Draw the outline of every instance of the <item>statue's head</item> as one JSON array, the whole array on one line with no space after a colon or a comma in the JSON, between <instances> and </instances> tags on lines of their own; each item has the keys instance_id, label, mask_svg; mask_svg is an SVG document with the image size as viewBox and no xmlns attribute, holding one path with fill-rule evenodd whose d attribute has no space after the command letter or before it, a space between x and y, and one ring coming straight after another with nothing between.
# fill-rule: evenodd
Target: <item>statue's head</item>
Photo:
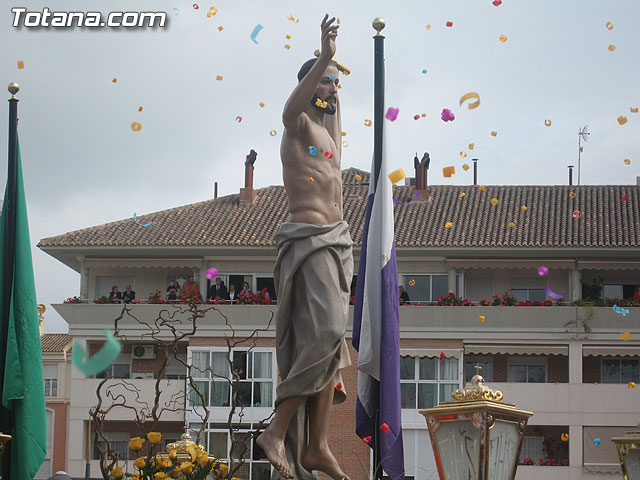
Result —
<instances>
[{"instance_id":1,"label":"statue's head","mask_svg":"<svg viewBox=\"0 0 640 480\"><path fill-rule=\"evenodd\" d=\"M339 72L336 61L331 60L324 72L316 88L316 91L311 101L313 106L324 113L331 115L335 115L337 108L337 93L339 81ZM303 79L313 66L318 59L314 58L305 62L300 69L297 76L299 82ZM326 107L317 106L318 99L327 103Z\"/></svg>"}]
</instances>

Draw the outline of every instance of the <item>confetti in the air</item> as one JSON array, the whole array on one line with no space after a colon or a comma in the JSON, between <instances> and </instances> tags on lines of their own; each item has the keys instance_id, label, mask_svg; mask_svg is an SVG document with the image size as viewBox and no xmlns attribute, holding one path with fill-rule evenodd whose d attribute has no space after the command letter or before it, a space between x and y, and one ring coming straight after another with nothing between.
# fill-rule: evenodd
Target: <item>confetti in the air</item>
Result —
<instances>
[{"instance_id":1,"label":"confetti in the air","mask_svg":"<svg viewBox=\"0 0 640 480\"><path fill-rule=\"evenodd\" d=\"M426 30L430 30L431 28L431 24L427 24L426 26Z\"/></svg>"},{"instance_id":2,"label":"confetti in the air","mask_svg":"<svg viewBox=\"0 0 640 480\"><path fill-rule=\"evenodd\" d=\"M569 434L567 433L562 433L561 435L561 439L563 442L567 442L569 439Z\"/></svg>"},{"instance_id":3,"label":"confetti in the air","mask_svg":"<svg viewBox=\"0 0 640 480\"><path fill-rule=\"evenodd\" d=\"M217 81L221 81L223 80L223 76L221 75L217 75L216 78Z\"/></svg>"},{"instance_id":4,"label":"confetti in the air","mask_svg":"<svg viewBox=\"0 0 640 480\"><path fill-rule=\"evenodd\" d=\"M630 107L630 112L633 113L638 113L639 109L638 107Z\"/></svg>"},{"instance_id":5,"label":"confetti in the air","mask_svg":"<svg viewBox=\"0 0 640 480\"><path fill-rule=\"evenodd\" d=\"M291 45L287 44L286 45L285 43L284 48L288 50L291 48Z\"/></svg>"},{"instance_id":6,"label":"confetti in the air","mask_svg":"<svg viewBox=\"0 0 640 480\"><path fill-rule=\"evenodd\" d=\"M485 316L483 315L479 315L478 320L480 322L484 322L485 320Z\"/></svg>"},{"instance_id":7,"label":"confetti in the air","mask_svg":"<svg viewBox=\"0 0 640 480\"><path fill-rule=\"evenodd\" d=\"M552 291L549 287L550 286L546 285L544 290L548 296L556 300L559 300L563 298L566 294L566 290L561 294L557 294Z\"/></svg>"},{"instance_id":8,"label":"confetti in the air","mask_svg":"<svg viewBox=\"0 0 640 480\"><path fill-rule=\"evenodd\" d=\"M636 387L636 383L632 381L628 383L628 388L630 389L634 389Z\"/></svg>"},{"instance_id":9,"label":"confetti in the air","mask_svg":"<svg viewBox=\"0 0 640 480\"><path fill-rule=\"evenodd\" d=\"M605 25L608 30L612 30L614 28L614 24L610 21L607 21Z\"/></svg>"},{"instance_id":10,"label":"confetti in the air","mask_svg":"<svg viewBox=\"0 0 640 480\"><path fill-rule=\"evenodd\" d=\"M473 150L475 145L474 143L470 143L468 146L469 150Z\"/></svg>"},{"instance_id":11,"label":"confetti in the air","mask_svg":"<svg viewBox=\"0 0 640 480\"><path fill-rule=\"evenodd\" d=\"M362 441L366 444L370 444L372 440L372 436L366 436L362 438Z\"/></svg>"},{"instance_id":12,"label":"confetti in the air","mask_svg":"<svg viewBox=\"0 0 640 480\"><path fill-rule=\"evenodd\" d=\"M623 201L627 201L627 194L625 193L624 192L621 196L621 200Z\"/></svg>"},{"instance_id":13,"label":"confetti in the air","mask_svg":"<svg viewBox=\"0 0 640 480\"><path fill-rule=\"evenodd\" d=\"M497 7L497 6L501 5L502 1L503 0L494 0L492 3L493 5Z\"/></svg>"},{"instance_id":14,"label":"confetti in the air","mask_svg":"<svg viewBox=\"0 0 640 480\"><path fill-rule=\"evenodd\" d=\"M523 212L527 210L527 206L523 205L522 207L521 205L521 209Z\"/></svg>"},{"instance_id":15,"label":"confetti in the air","mask_svg":"<svg viewBox=\"0 0 640 480\"><path fill-rule=\"evenodd\" d=\"M403 169L400 168L388 174L388 177L392 183L393 184L395 184L400 181L407 177Z\"/></svg>"},{"instance_id":16,"label":"confetti in the air","mask_svg":"<svg viewBox=\"0 0 640 480\"><path fill-rule=\"evenodd\" d=\"M143 227L147 227L151 226L153 222L151 221L145 224L142 224L138 222L136 212L134 212L133 217L133 222Z\"/></svg>"},{"instance_id":17,"label":"confetti in the air","mask_svg":"<svg viewBox=\"0 0 640 480\"><path fill-rule=\"evenodd\" d=\"M140 122L132 122L131 125L131 130L135 132L140 131L142 127L142 126Z\"/></svg>"},{"instance_id":18,"label":"confetti in the air","mask_svg":"<svg viewBox=\"0 0 640 480\"><path fill-rule=\"evenodd\" d=\"M469 165L465 163L465 164L462 165L463 170L468 171L470 167Z\"/></svg>"},{"instance_id":19,"label":"confetti in the air","mask_svg":"<svg viewBox=\"0 0 640 480\"><path fill-rule=\"evenodd\" d=\"M384 117L391 121L395 121L397 117L399 112L399 108L391 107L389 107Z\"/></svg>"},{"instance_id":20,"label":"confetti in the air","mask_svg":"<svg viewBox=\"0 0 640 480\"><path fill-rule=\"evenodd\" d=\"M497 198L492 198L490 201L490 203L494 206L496 206L499 202Z\"/></svg>"},{"instance_id":21,"label":"confetti in the air","mask_svg":"<svg viewBox=\"0 0 640 480\"><path fill-rule=\"evenodd\" d=\"M308 149L310 155L315 156L317 155L317 148L314 146L309 146Z\"/></svg>"},{"instance_id":22,"label":"confetti in the air","mask_svg":"<svg viewBox=\"0 0 640 480\"><path fill-rule=\"evenodd\" d=\"M210 280L217 276L218 274L218 270L215 268L209 268L206 272L205 274L206 278Z\"/></svg>"},{"instance_id":23,"label":"confetti in the air","mask_svg":"<svg viewBox=\"0 0 640 480\"><path fill-rule=\"evenodd\" d=\"M287 39L291 39L292 38L290 34L288 34L284 37ZM330 79L334 79L335 78L332 74L330 77ZM332 77L334 78L331 78Z\"/></svg>"},{"instance_id":24,"label":"confetti in the air","mask_svg":"<svg viewBox=\"0 0 640 480\"><path fill-rule=\"evenodd\" d=\"M499 40L503 43L505 43L508 39L508 37L506 35L502 34L499 38Z\"/></svg>"},{"instance_id":25,"label":"confetti in the air","mask_svg":"<svg viewBox=\"0 0 640 480\"><path fill-rule=\"evenodd\" d=\"M259 105L262 109L263 108L265 107L265 103L264 102L260 102Z\"/></svg>"},{"instance_id":26,"label":"confetti in the air","mask_svg":"<svg viewBox=\"0 0 640 480\"><path fill-rule=\"evenodd\" d=\"M258 44L256 37L260 31L264 28L261 24L259 24L255 26L250 36L251 40L256 44Z\"/></svg>"},{"instance_id":27,"label":"confetti in the air","mask_svg":"<svg viewBox=\"0 0 640 480\"><path fill-rule=\"evenodd\" d=\"M451 229L453 225L452 222L446 222L445 224L445 228L450 229Z\"/></svg>"},{"instance_id":28,"label":"confetti in the air","mask_svg":"<svg viewBox=\"0 0 640 480\"><path fill-rule=\"evenodd\" d=\"M611 52L615 51L616 47L615 45L611 44L608 47L608 51Z\"/></svg>"},{"instance_id":29,"label":"confetti in the air","mask_svg":"<svg viewBox=\"0 0 640 480\"><path fill-rule=\"evenodd\" d=\"M17 61L17 68L20 69L24 69L24 61L20 60L21 61Z\"/></svg>"},{"instance_id":30,"label":"confetti in the air","mask_svg":"<svg viewBox=\"0 0 640 480\"><path fill-rule=\"evenodd\" d=\"M593 442L596 446L600 445L601 441L601 439L599 438L594 438Z\"/></svg>"},{"instance_id":31,"label":"confetti in the air","mask_svg":"<svg viewBox=\"0 0 640 480\"><path fill-rule=\"evenodd\" d=\"M491 131L491 136L496 137L498 133L496 132L498 131Z\"/></svg>"},{"instance_id":32,"label":"confetti in the air","mask_svg":"<svg viewBox=\"0 0 640 480\"><path fill-rule=\"evenodd\" d=\"M443 109L441 113L441 119L446 122L455 120L455 114L449 109Z\"/></svg>"},{"instance_id":33,"label":"confetti in the air","mask_svg":"<svg viewBox=\"0 0 640 480\"><path fill-rule=\"evenodd\" d=\"M443 176L449 178L453 175L455 174L455 167L453 166L449 166L447 167L443 167Z\"/></svg>"},{"instance_id":34,"label":"confetti in the air","mask_svg":"<svg viewBox=\"0 0 640 480\"><path fill-rule=\"evenodd\" d=\"M577 196L575 192L570 192L569 194L570 198L574 199Z\"/></svg>"},{"instance_id":35,"label":"confetti in the air","mask_svg":"<svg viewBox=\"0 0 640 480\"><path fill-rule=\"evenodd\" d=\"M618 117L617 120L620 125L622 125L626 124L628 120L626 116L622 116L622 115Z\"/></svg>"},{"instance_id":36,"label":"confetti in the air","mask_svg":"<svg viewBox=\"0 0 640 480\"><path fill-rule=\"evenodd\" d=\"M467 157L467 153L463 151L459 152L459 154L461 158L465 158Z\"/></svg>"},{"instance_id":37,"label":"confetti in the air","mask_svg":"<svg viewBox=\"0 0 640 480\"><path fill-rule=\"evenodd\" d=\"M582 216L582 212L581 211L576 209L572 213L572 215L574 219L578 219Z\"/></svg>"},{"instance_id":38,"label":"confetti in the air","mask_svg":"<svg viewBox=\"0 0 640 480\"><path fill-rule=\"evenodd\" d=\"M313 177L310 177L308 178L309 182L314 182L314 181Z\"/></svg>"},{"instance_id":39,"label":"confetti in the air","mask_svg":"<svg viewBox=\"0 0 640 480\"><path fill-rule=\"evenodd\" d=\"M372 125L372 121L368 119L365 119L364 121L364 125L368 127Z\"/></svg>"},{"instance_id":40,"label":"confetti in the air","mask_svg":"<svg viewBox=\"0 0 640 480\"><path fill-rule=\"evenodd\" d=\"M428 73L427 72L427 69L423 69L422 72L424 74Z\"/></svg>"},{"instance_id":41,"label":"confetti in the air","mask_svg":"<svg viewBox=\"0 0 640 480\"><path fill-rule=\"evenodd\" d=\"M193 6L193 8L197 10L198 8L199 10L199 5L196 3L194 3Z\"/></svg>"},{"instance_id":42,"label":"confetti in the air","mask_svg":"<svg viewBox=\"0 0 640 480\"><path fill-rule=\"evenodd\" d=\"M242 116L236 116L235 120L239 123L242 122Z\"/></svg>"},{"instance_id":43,"label":"confetti in the air","mask_svg":"<svg viewBox=\"0 0 640 480\"><path fill-rule=\"evenodd\" d=\"M477 108L480 104L480 98L478 93L476 92L468 92L461 97L459 101L461 107L463 103L468 100L474 99L476 100L475 102L471 102L467 105L469 109L473 109Z\"/></svg>"},{"instance_id":44,"label":"confetti in the air","mask_svg":"<svg viewBox=\"0 0 640 480\"><path fill-rule=\"evenodd\" d=\"M362 177L358 174L356 174L355 177L356 181L361 181L362 179Z\"/></svg>"},{"instance_id":45,"label":"confetti in the air","mask_svg":"<svg viewBox=\"0 0 640 480\"><path fill-rule=\"evenodd\" d=\"M103 333L106 338L106 340L101 349L90 358L84 358L88 357L88 353L80 343L75 343L72 349L72 364L87 376L93 376L105 370L116 360L122 349L122 345L117 341L109 330L104 330Z\"/></svg>"},{"instance_id":46,"label":"confetti in the air","mask_svg":"<svg viewBox=\"0 0 640 480\"><path fill-rule=\"evenodd\" d=\"M465 192L461 192L460 195L461 199L462 198L466 197L466 193Z\"/></svg>"},{"instance_id":47,"label":"confetti in the air","mask_svg":"<svg viewBox=\"0 0 640 480\"><path fill-rule=\"evenodd\" d=\"M614 304L612 308L615 313L625 316L629 314L630 313L629 309L627 309L620 307L615 304Z\"/></svg>"},{"instance_id":48,"label":"confetti in the air","mask_svg":"<svg viewBox=\"0 0 640 480\"><path fill-rule=\"evenodd\" d=\"M551 122L552 124L551 120L547 119L545 119L544 122L545 126L549 127L550 125L551 127Z\"/></svg>"},{"instance_id":49,"label":"confetti in the air","mask_svg":"<svg viewBox=\"0 0 640 480\"><path fill-rule=\"evenodd\" d=\"M112 80L112 83L117 83L117 79L115 76Z\"/></svg>"},{"instance_id":50,"label":"confetti in the air","mask_svg":"<svg viewBox=\"0 0 640 480\"><path fill-rule=\"evenodd\" d=\"M215 6L211 6L207 14L208 19L209 18L217 13L217 8Z\"/></svg>"},{"instance_id":51,"label":"confetti in the air","mask_svg":"<svg viewBox=\"0 0 640 480\"><path fill-rule=\"evenodd\" d=\"M141 106L138 107L138 112L142 112L143 111L143 107Z\"/></svg>"},{"instance_id":52,"label":"confetti in the air","mask_svg":"<svg viewBox=\"0 0 640 480\"><path fill-rule=\"evenodd\" d=\"M380 430L385 433L390 433L390 428L387 424L386 422L384 423L382 423L380 427Z\"/></svg>"},{"instance_id":53,"label":"confetti in the air","mask_svg":"<svg viewBox=\"0 0 640 480\"><path fill-rule=\"evenodd\" d=\"M539 266L537 272L538 270L538 275L541 277L548 275L549 271L548 272L548 267L544 266Z\"/></svg>"},{"instance_id":54,"label":"confetti in the air","mask_svg":"<svg viewBox=\"0 0 640 480\"><path fill-rule=\"evenodd\" d=\"M326 159L330 159L333 158L334 155L332 151L325 151L324 156Z\"/></svg>"},{"instance_id":55,"label":"confetti in the air","mask_svg":"<svg viewBox=\"0 0 640 480\"><path fill-rule=\"evenodd\" d=\"M631 160L627 158L628 159L624 159L624 163L627 165L630 165L631 161Z\"/></svg>"},{"instance_id":56,"label":"confetti in the air","mask_svg":"<svg viewBox=\"0 0 640 480\"><path fill-rule=\"evenodd\" d=\"M409 281L409 285L412 286L414 286L416 282L414 281L416 280L412 279Z\"/></svg>"},{"instance_id":57,"label":"confetti in the air","mask_svg":"<svg viewBox=\"0 0 640 480\"><path fill-rule=\"evenodd\" d=\"M277 135L277 131L275 130L271 130L270 132L270 136L275 136Z\"/></svg>"},{"instance_id":58,"label":"confetti in the air","mask_svg":"<svg viewBox=\"0 0 640 480\"><path fill-rule=\"evenodd\" d=\"M446 27L451 27L453 26L453 22L451 21L447 21L446 23Z\"/></svg>"},{"instance_id":59,"label":"confetti in the air","mask_svg":"<svg viewBox=\"0 0 640 480\"><path fill-rule=\"evenodd\" d=\"M219 32L223 31L224 27L223 26L219 26L218 29L218 31L221 31Z\"/></svg>"}]
</instances>

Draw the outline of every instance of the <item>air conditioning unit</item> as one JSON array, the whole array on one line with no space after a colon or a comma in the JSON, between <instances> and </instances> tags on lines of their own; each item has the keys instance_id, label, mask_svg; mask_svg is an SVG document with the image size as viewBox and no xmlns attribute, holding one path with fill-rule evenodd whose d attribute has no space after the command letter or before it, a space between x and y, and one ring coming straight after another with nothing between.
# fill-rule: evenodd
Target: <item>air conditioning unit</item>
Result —
<instances>
[{"instance_id":1,"label":"air conditioning unit","mask_svg":"<svg viewBox=\"0 0 640 480\"><path fill-rule=\"evenodd\" d=\"M133 357L139 359L155 359L155 350L153 345L133 345L132 350Z\"/></svg>"},{"instance_id":2,"label":"air conditioning unit","mask_svg":"<svg viewBox=\"0 0 640 480\"><path fill-rule=\"evenodd\" d=\"M154 373L152 372L146 372L144 373L133 373L133 378L136 379L154 379Z\"/></svg>"}]
</instances>

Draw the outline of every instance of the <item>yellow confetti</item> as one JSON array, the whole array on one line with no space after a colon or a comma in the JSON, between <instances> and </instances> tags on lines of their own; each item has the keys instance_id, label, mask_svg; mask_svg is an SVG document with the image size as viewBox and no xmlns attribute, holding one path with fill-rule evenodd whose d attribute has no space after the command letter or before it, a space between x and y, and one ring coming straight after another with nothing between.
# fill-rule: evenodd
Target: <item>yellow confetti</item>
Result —
<instances>
[{"instance_id":1,"label":"yellow confetti","mask_svg":"<svg viewBox=\"0 0 640 480\"><path fill-rule=\"evenodd\" d=\"M217 13L217 8L215 6L211 6L207 14L208 19L209 18Z\"/></svg>"},{"instance_id":2,"label":"yellow confetti","mask_svg":"<svg viewBox=\"0 0 640 480\"><path fill-rule=\"evenodd\" d=\"M567 433L562 433L561 435L561 439L563 442L567 442L569 439L569 434Z\"/></svg>"},{"instance_id":3,"label":"yellow confetti","mask_svg":"<svg viewBox=\"0 0 640 480\"><path fill-rule=\"evenodd\" d=\"M612 30L614 28L614 24L610 21L607 21L605 25L608 30Z\"/></svg>"},{"instance_id":4,"label":"yellow confetti","mask_svg":"<svg viewBox=\"0 0 640 480\"><path fill-rule=\"evenodd\" d=\"M326 101L322 101L319 97L316 101L315 105L322 108L326 108L328 104L327 103Z\"/></svg>"},{"instance_id":5,"label":"yellow confetti","mask_svg":"<svg viewBox=\"0 0 640 480\"><path fill-rule=\"evenodd\" d=\"M416 280L412 279L409 281L409 285L412 286L414 286L416 282L414 281Z\"/></svg>"},{"instance_id":6,"label":"yellow confetti","mask_svg":"<svg viewBox=\"0 0 640 480\"><path fill-rule=\"evenodd\" d=\"M485 316L483 315L479 315L478 319L480 323L481 322L484 322L485 320Z\"/></svg>"},{"instance_id":7,"label":"yellow confetti","mask_svg":"<svg viewBox=\"0 0 640 480\"><path fill-rule=\"evenodd\" d=\"M461 198L463 198L467 195L466 194L465 192L461 192L460 195Z\"/></svg>"},{"instance_id":8,"label":"yellow confetti","mask_svg":"<svg viewBox=\"0 0 640 480\"><path fill-rule=\"evenodd\" d=\"M347 132L343 131L341 132L341 136L343 136L343 137L347 135Z\"/></svg>"},{"instance_id":9,"label":"yellow confetti","mask_svg":"<svg viewBox=\"0 0 640 480\"><path fill-rule=\"evenodd\" d=\"M297 19L291 14L290 14L287 19L293 21L294 23L298 23L299 21L299 19Z\"/></svg>"},{"instance_id":10,"label":"yellow confetti","mask_svg":"<svg viewBox=\"0 0 640 480\"><path fill-rule=\"evenodd\" d=\"M140 113L143 109L143 107L141 106L139 106L138 110Z\"/></svg>"},{"instance_id":11,"label":"yellow confetti","mask_svg":"<svg viewBox=\"0 0 640 480\"><path fill-rule=\"evenodd\" d=\"M509 222L509 227L514 227L515 225L515 223L513 222Z\"/></svg>"},{"instance_id":12,"label":"yellow confetti","mask_svg":"<svg viewBox=\"0 0 640 480\"><path fill-rule=\"evenodd\" d=\"M406 178L406 175L404 171L400 168L388 174L388 177L392 183L393 184L395 184L405 178Z\"/></svg>"},{"instance_id":13,"label":"yellow confetti","mask_svg":"<svg viewBox=\"0 0 640 480\"><path fill-rule=\"evenodd\" d=\"M570 192L569 196L573 199L574 198L576 198L577 194L576 196L575 192Z\"/></svg>"},{"instance_id":14,"label":"yellow confetti","mask_svg":"<svg viewBox=\"0 0 640 480\"><path fill-rule=\"evenodd\" d=\"M270 132L270 136L275 136L277 135L277 131L275 130L271 130Z\"/></svg>"},{"instance_id":15,"label":"yellow confetti","mask_svg":"<svg viewBox=\"0 0 640 480\"><path fill-rule=\"evenodd\" d=\"M639 109L638 107L630 107L630 112L633 113L638 113Z\"/></svg>"},{"instance_id":16,"label":"yellow confetti","mask_svg":"<svg viewBox=\"0 0 640 480\"><path fill-rule=\"evenodd\" d=\"M288 44L285 44L284 47L284 48L288 50L292 47Z\"/></svg>"},{"instance_id":17,"label":"yellow confetti","mask_svg":"<svg viewBox=\"0 0 640 480\"><path fill-rule=\"evenodd\" d=\"M426 116L426 113L422 113L421 116L423 118L427 117Z\"/></svg>"},{"instance_id":18,"label":"yellow confetti","mask_svg":"<svg viewBox=\"0 0 640 480\"><path fill-rule=\"evenodd\" d=\"M491 136L496 137L497 135L497 131L491 131Z\"/></svg>"},{"instance_id":19,"label":"yellow confetti","mask_svg":"<svg viewBox=\"0 0 640 480\"><path fill-rule=\"evenodd\" d=\"M446 222L445 224L445 228L450 229L451 229L453 225L452 222Z\"/></svg>"},{"instance_id":20,"label":"yellow confetti","mask_svg":"<svg viewBox=\"0 0 640 480\"><path fill-rule=\"evenodd\" d=\"M223 26L219 26L218 29L220 32L223 31Z\"/></svg>"},{"instance_id":21,"label":"yellow confetti","mask_svg":"<svg viewBox=\"0 0 640 480\"><path fill-rule=\"evenodd\" d=\"M468 171L470 167L469 165L465 163L465 164L462 165L463 170Z\"/></svg>"},{"instance_id":22,"label":"yellow confetti","mask_svg":"<svg viewBox=\"0 0 640 480\"><path fill-rule=\"evenodd\" d=\"M115 77L112 79L112 83L116 83L117 82L117 78Z\"/></svg>"},{"instance_id":23,"label":"yellow confetti","mask_svg":"<svg viewBox=\"0 0 640 480\"><path fill-rule=\"evenodd\" d=\"M132 122L131 125L131 130L135 132L140 131L142 127L141 123L137 122Z\"/></svg>"},{"instance_id":24,"label":"yellow confetti","mask_svg":"<svg viewBox=\"0 0 640 480\"><path fill-rule=\"evenodd\" d=\"M547 119L545 119L544 123L547 127L551 126L551 122L552 124L551 120Z\"/></svg>"},{"instance_id":25,"label":"yellow confetti","mask_svg":"<svg viewBox=\"0 0 640 480\"><path fill-rule=\"evenodd\" d=\"M362 177L358 174L357 175L356 173L355 178L357 181L361 181Z\"/></svg>"},{"instance_id":26,"label":"yellow confetti","mask_svg":"<svg viewBox=\"0 0 640 480\"><path fill-rule=\"evenodd\" d=\"M490 201L490 203L494 206L496 206L499 202L497 198L492 198Z\"/></svg>"},{"instance_id":27,"label":"yellow confetti","mask_svg":"<svg viewBox=\"0 0 640 480\"><path fill-rule=\"evenodd\" d=\"M505 43L507 41L508 37L506 35L502 34L499 38L499 40L503 43Z\"/></svg>"},{"instance_id":28,"label":"yellow confetti","mask_svg":"<svg viewBox=\"0 0 640 480\"><path fill-rule=\"evenodd\" d=\"M265 107L265 103L264 102L260 102L259 105L262 109L263 108Z\"/></svg>"},{"instance_id":29,"label":"yellow confetti","mask_svg":"<svg viewBox=\"0 0 640 480\"><path fill-rule=\"evenodd\" d=\"M479 190L483 191L485 190L485 186L484 185L480 185L479 188Z\"/></svg>"},{"instance_id":30,"label":"yellow confetti","mask_svg":"<svg viewBox=\"0 0 640 480\"><path fill-rule=\"evenodd\" d=\"M221 81L223 80L223 76L221 75L217 75L216 78L217 81Z\"/></svg>"},{"instance_id":31,"label":"yellow confetti","mask_svg":"<svg viewBox=\"0 0 640 480\"><path fill-rule=\"evenodd\" d=\"M431 28L431 24L427 24L426 26L426 30L430 30Z\"/></svg>"},{"instance_id":32,"label":"yellow confetti","mask_svg":"<svg viewBox=\"0 0 640 480\"><path fill-rule=\"evenodd\" d=\"M314 182L314 181L313 177L309 177L309 182Z\"/></svg>"},{"instance_id":33,"label":"yellow confetti","mask_svg":"<svg viewBox=\"0 0 640 480\"><path fill-rule=\"evenodd\" d=\"M364 125L368 127L372 125L372 121L368 119L365 119L364 121Z\"/></svg>"},{"instance_id":34,"label":"yellow confetti","mask_svg":"<svg viewBox=\"0 0 640 480\"><path fill-rule=\"evenodd\" d=\"M24 69L24 61L20 60L22 61L17 61L17 68L20 69Z\"/></svg>"},{"instance_id":35,"label":"yellow confetti","mask_svg":"<svg viewBox=\"0 0 640 480\"><path fill-rule=\"evenodd\" d=\"M470 102L468 105L468 109L473 109L477 108L480 104L480 98L478 93L476 92L468 92L461 97L459 101L460 107L466 100L476 99L476 101L474 102Z\"/></svg>"},{"instance_id":36,"label":"yellow confetti","mask_svg":"<svg viewBox=\"0 0 640 480\"><path fill-rule=\"evenodd\" d=\"M628 331L623 331L625 332L621 332L619 336L624 341L629 341L631 337L631 333Z\"/></svg>"},{"instance_id":37,"label":"yellow confetti","mask_svg":"<svg viewBox=\"0 0 640 480\"><path fill-rule=\"evenodd\" d=\"M521 205L521 209L523 212L527 210L527 206L523 205L522 207Z\"/></svg>"},{"instance_id":38,"label":"yellow confetti","mask_svg":"<svg viewBox=\"0 0 640 480\"><path fill-rule=\"evenodd\" d=\"M608 47L608 51L612 52L615 51L616 47L615 45L611 44Z\"/></svg>"},{"instance_id":39,"label":"yellow confetti","mask_svg":"<svg viewBox=\"0 0 640 480\"><path fill-rule=\"evenodd\" d=\"M622 125L626 124L628 120L626 116L622 116L622 115L618 117L617 120L620 125Z\"/></svg>"},{"instance_id":40,"label":"yellow confetti","mask_svg":"<svg viewBox=\"0 0 640 480\"><path fill-rule=\"evenodd\" d=\"M475 145L474 143L470 143L468 146L469 150L473 150Z\"/></svg>"},{"instance_id":41,"label":"yellow confetti","mask_svg":"<svg viewBox=\"0 0 640 480\"><path fill-rule=\"evenodd\" d=\"M287 34L285 38L287 39L291 39L291 35L289 34Z\"/></svg>"},{"instance_id":42,"label":"yellow confetti","mask_svg":"<svg viewBox=\"0 0 640 480\"><path fill-rule=\"evenodd\" d=\"M459 154L461 158L465 158L467 157L467 153L463 151L462 150Z\"/></svg>"},{"instance_id":43,"label":"yellow confetti","mask_svg":"<svg viewBox=\"0 0 640 480\"><path fill-rule=\"evenodd\" d=\"M628 383L628 388L630 389L634 389L636 387L636 383L632 381Z\"/></svg>"},{"instance_id":44,"label":"yellow confetti","mask_svg":"<svg viewBox=\"0 0 640 480\"><path fill-rule=\"evenodd\" d=\"M339 26L341 22L339 16L337 19L337 23Z\"/></svg>"},{"instance_id":45,"label":"yellow confetti","mask_svg":"<svg viewBox=\"0 0 640 480\"><path fill-rule=\"evenodd\" d=\"M455 167L453 166L443 167L443 176L449 178L454 174L455 174Z\"/></svg>"},{"instance_id":46,"label":"yellow confetti","mask_svg":"<svg viewBox=\"0 0 640 480\"><path fill-rule=\"evenodd\" d=\"M338 89L341 89L342 87L342 86L340 83L338 86Z\"/></svg>"},{"instance_id":47,"label":"yellow confetti","mask_svg":"<svg viewBox=\"0 0 640 480\"><path fill-rule=\"evenodd\" d=\"M631 160L627 158L628 159L624 159L624 163L627 165L630 165L631 161Z\"/></svg>"}]
</instances>

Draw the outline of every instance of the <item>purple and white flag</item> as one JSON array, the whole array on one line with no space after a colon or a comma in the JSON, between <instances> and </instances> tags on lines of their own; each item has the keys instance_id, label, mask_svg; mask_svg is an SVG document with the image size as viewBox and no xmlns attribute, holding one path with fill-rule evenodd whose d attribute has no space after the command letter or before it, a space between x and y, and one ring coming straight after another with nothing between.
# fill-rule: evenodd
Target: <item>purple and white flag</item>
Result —
<instances>
[{"instance_id":1,"label":"purple and white flag","mask_svg":"<svg viewBox=\"0 0 640 480\"><path fill-rule=\"evenodd\" d=\"M388 176L388 165L386 147L386 138L383 134L382 163L376 179L375 160L372 166L356 289L352 343L358 352L358 381L356 407L356 433L362 438L373 437L376 427L380 445L380 456L383 469L392 480L404 480L404 465L401 417L399 329L399 300L398 279L394 239L394 221L392 184ZM381 431L379 425L389 426ZM379 419L376 426L376 411ZM374 464L374 469L381 467ZM372 441L370 447L375 448Z\"/></svg>"}]
</instances>

